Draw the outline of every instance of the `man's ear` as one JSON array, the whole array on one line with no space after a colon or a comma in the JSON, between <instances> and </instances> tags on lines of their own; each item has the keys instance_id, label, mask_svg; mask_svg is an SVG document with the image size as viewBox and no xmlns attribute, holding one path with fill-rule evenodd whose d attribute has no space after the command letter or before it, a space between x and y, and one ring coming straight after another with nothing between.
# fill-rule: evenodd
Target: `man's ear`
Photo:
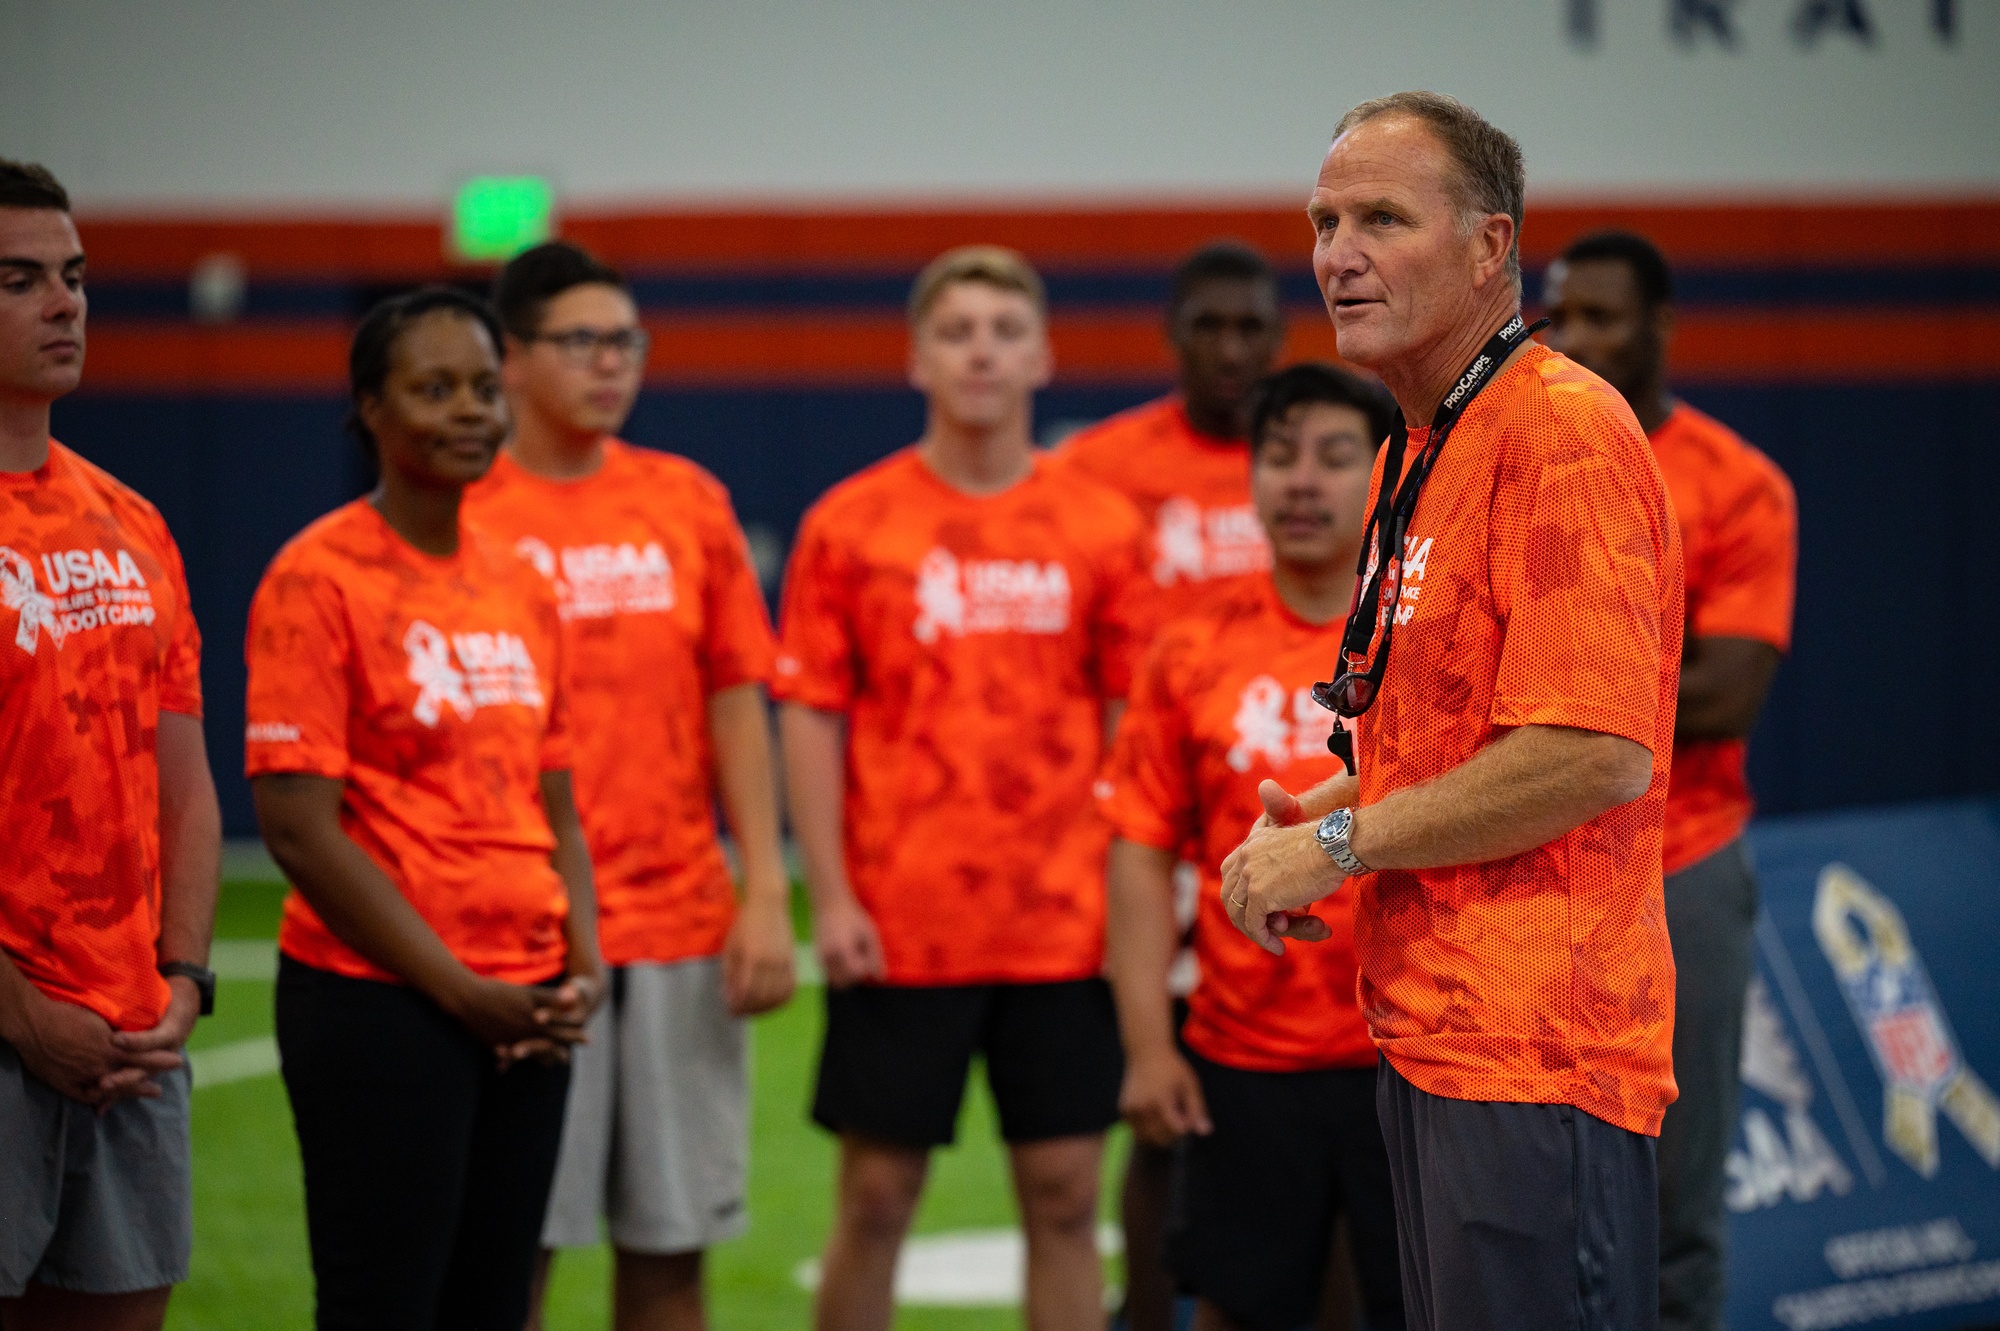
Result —
<instances>
[{"instance_id":1,"label":"man's ear","mask_svg":"<svg viewBox=\"0 0 2000 1331\"><path fill-rule=\"evenodd\" d=\"M1654 332L1662 357L1670 345L1675 327L1675 312L1672 304L1660 303L1652 313Z\"/></svg>"},{"instance_id":2,"label":"man's ear","mask_svg":"<svg viewBox=\"0 0 2000 1331\"><path fill-rule=\"evenodd\" d=\"M1495 213L1484 216L1476 233L1475 265L1476 275L1475 285L1481 287L1497 276L1504 275L1516 234L1514 221L1510 215L1503 213Z\"/></svg>"},{"instance_id":3,"label":"man's ear","mask_svg":"<svg viewBox=\"0 0 2000 1331\"><path fill-rule=\"evenodd\" d=\"M1034 385L1037 390L1045 388L1052 382L1055 369L1055 360L1052 342L1045 326L1042 335L1042 347L1041 364Z\"/></svg>"},{"instance_id":4,"label":"man's ear","mask_svg":"<svg viewBox=\"0 0 2000 1331\"><path fill-rule=\"evenodd\" d=\"M529 347L512 333L503 335L501 365L501 379L503 390L512 393L519 391L524 373L524 360Z\"/></svg>"}]
</instances>

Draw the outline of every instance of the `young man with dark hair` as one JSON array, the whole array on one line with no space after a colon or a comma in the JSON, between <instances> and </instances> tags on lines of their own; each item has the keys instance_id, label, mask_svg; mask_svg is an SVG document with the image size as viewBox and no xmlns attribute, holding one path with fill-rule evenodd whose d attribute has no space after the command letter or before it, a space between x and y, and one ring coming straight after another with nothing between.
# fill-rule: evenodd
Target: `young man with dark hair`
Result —
<instances>
[{"instance_id":1,"label":"young man with dark hair","mask_svg":"<svg viewBox=\"0 0 2000 1331\"><path fill-rule=\"evenodd\" d=\"M1671 396L1666 386L1666 354L1673 327L1673 287L1669 266L1649 240L1629 232L1598 232L1575 241L1549 270L1545 292L1551 345L1605 379L1622 394L1645 429L1675 505L1683 543L1688 625L1679 678L1673 762L1664 822L1665 907L1676 967L1673 1064L1680 1097L1666 1110L1659 1138L1661 1323L1669 1331L1713 1331L1721 1326L1725 1292L1724 1166L1735 1122L1742 1026L1758 888L1742 836L1754 806L1745 776L1746 745L1790 637L1796 562L1796 508L1790 483L1774 463L1719 422Z\"/></svg>"},{"instance_id":2,"label":"young man with dark hair","mask_svg":"<svg viewBox=\"0 0 2000 1331\"><path fill-rule=\"evenodd\" d=\"M815 1310L819 1331L887 1331L896 1259L922 1190L931 1149L951 1142L972 1058L984 1055L1027 1239L1026 1324L1048 1331L1102 1329L1101 1274L1094 1238L1102 1143L1117 1114L1121 1059L1111 995L1103 977L1107 829L1092 807L1091 790L1131 669L1130 603L1142 555L1139 517L1117 492L1079 477L1055 478L1030 438L1033 395L1052 372L1040 280L1019 254L980 245L946 253L921 274L911 297L910 381L928 400L924 437L829 491L803 520L788 572L776 686L792 818L813 899L816 946L827 977L827 1025L812 1116L840 1138L838 1198Z\"/></svg>"},{"instance_id":3,"label":"young man with dark hair","mask_svg":"<svg viewBox=\"0 0 2000 1331\"><path fill-rule=\"evenodd\" d=\"M1264 779L1316 782L1344 770L1326 746L1335 718L1312 701L1311 688L1337 650L1351 600L1375 446L1387 434L1393 408L1383 391L1331 366L1303 364L1278 373L1261 387L1252 409L1250 495L1275 555L1270 572L1223 582L1160 631L1136 680L1100 803L1112 824L1110 968L1128 1062L1121 1107L1139 1137L1157 1150L1178 1150L1180 1169L1167 1261L1180 1288L1197 1296L1196 1331L1292 1331L1309 1323L1351 1325L1354 1309L1321 1306L1352 1291L1327 1284L1336 1219L1344 1213L1370 1328L1402 1327L1402 1301L1388 1163L1374 1104L1377 1055L1356 1002L1351 897L1337 897L1314 908L1331 933L1323 945L1272 958L1231 926L1218 893L1221 861L1263 811L1256 792ZM1193 937L1201 977L1177 1032L1164 982L1177 943L1170 882L1177 851L1197 843L1204 887Z\"/></svg>"},{"instance_id":4,"label":"young man with dark hair","mask_svg":"<svg viewBox=\"0 0 2000 1331\"><path fill-rule=\"evenodd\" d=\"M188 1069L181 1049L198 1016L213 1006L214 976L206 968L220 860L220 817L201 730L200 645L178 549L154 506L50 437L50 405L80 382L85 348L84 254L63 188L45 168L0 160L0 744L0 1082L0 1323L10 1330L145 1331L162 1325L172 1286L186 1277L192 1236Z\"/></svg>"},{"instance_id":5,"label":"young man with dark hair","mask_svg":"<svg viewBox=\"0 0 2000 1331\"><path fill-rule=\"evenodd\" d=\"M1282 346L1284 327L1275 274L1262 254L1241 242L1220 239L1185 257L1173 275L1163 329L1177 361L1176 391L1083 430L1059 447L1053 459L1062 473L1085 476L1113 487L1133 502L1151 530L1146 633L1196 602L1213 580L1262 571L1271 559L1266 538L1247 500L1249 465L1246 442L1252 389L1270 368ZM1126 1292L1123 1320L1128 1331L1167 1331L1172 1319L1171 1285L1164 1265L1163 1237L1172 1157L1141 1139L1132 1146L1123 1192ZM1177 914L1185 929L1193 924L1197 875L1191 863L1177 869ZM1191 954L1185 952L1170 974L1172 992L1183 998L1195 979Z\"/></svg>"},{"instance_id":6,"label":"young man with dark hair","mask_svg":"<svg viewBox=\"0 0 2000 1331\"><path fill-rule=\"evenodd\" d=\"M613 987L575 1058L568 1118L544 1236L546 1249L595 1245L605 1215L615 1250L615 1324L622 1331L693 1331L703 1325L702 1252L745 1229L749 1075L744 1017L781 1005L793 991L789 880L781 856L765 688L775 650L764 601L725 488L694 463L617 440L639 390L648 341L622 277L575 246L554 241L522 253L500 273L494 300L507 337L502 378L515 421L513 437L489 475L467 493L467 519L498 535L554 584L565 628L577 800L596 875L600 936ZM740 906L713 818L717 790L738 851L744 884Z\"/></svg>"},{"instance_id":7,"label":"young man with dark hair","mask_svg":"<svg viewBox=\"0 0 2000 1331\"><path fill-rule=\"evenodd\" d=\"M1519 144L1458 100L1416 91L1359 104L1338 123L1309 202L1315 270L1344 359L1378 372L1402 411L1379 464L1364 551L1367 618L1346 635L1322 697L1358 722L1356 777L1339 776L1294 796L1273 780L1259 788L1266 814L1223 864L1222 898L1233 922L1270 953L1327 939L1328 926L1304 909L1339 890L1353 896L1360 1001L1382 1056L1377 1103L1394 1181L1407 1318L1420 1331L1500 1325L1644 1331L1658 1324L1657 1193L1653 1140L1673 1090L1673 967L1659 869L1684 614L1679 528L1651 450L1631 410L1610 385L1532 339L1520 311L1517 247L1526 176Z\"/></svg>"},{"instance_id":8,"label":"young man with dark hair","mask_svg":"<svg viewBox=\"0 0 2000 1331\"><path fill-rule=\"evenodd\" d=\"M1058 467L1091 477L1125 494L1141 512L1151 531L1150 581L1158 590L1152 609L1156 623L1188 605L1208 580L1264 570L1269 564L1269 547L1246 499L1249 464L1245 445L1251 390L1273 363L1283 343L1284 324L1275 274L1261 253L1239 242L1218 240L1188 256L1174 274L1164 327L1178 366L1176 392L1080 431L1056 451Z\"/></svg>"}]
</instances>

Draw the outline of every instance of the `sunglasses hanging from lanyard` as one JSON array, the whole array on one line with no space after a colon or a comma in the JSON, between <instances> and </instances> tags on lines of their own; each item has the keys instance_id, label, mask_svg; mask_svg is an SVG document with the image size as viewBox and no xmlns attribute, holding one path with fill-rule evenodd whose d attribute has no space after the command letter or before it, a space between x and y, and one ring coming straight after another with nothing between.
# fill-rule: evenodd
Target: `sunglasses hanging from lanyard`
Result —
<instances>
[{"instance_id":1,"label":"sunglasses hanging from lanyard","mask_svg":"<svg viewBox=\"0 0 2000 1331\"><path fill-rule=\"evenodd\" d=\"M1388 664L1397 611L1401 598L1406 535L1424 484L1442 450L1450 430L1511 352L1549 322L1546 318L1528 326L1518 313L1486 343L1436 410L1424 446L1405 473L1403 465L1409 434L1401 410L1396 413L1387 445L1378 497L1364 533L1355 593L1346 622L1334 681L1315 683L1311 692L1316 703L1347 719L1359 718L1374 704ZM1357 771L1352 730L1336 725L1327 746L1351 775ZM1374 613L1364 619L1361 606L1373 605Z\"/></svg>"}]
</instances>

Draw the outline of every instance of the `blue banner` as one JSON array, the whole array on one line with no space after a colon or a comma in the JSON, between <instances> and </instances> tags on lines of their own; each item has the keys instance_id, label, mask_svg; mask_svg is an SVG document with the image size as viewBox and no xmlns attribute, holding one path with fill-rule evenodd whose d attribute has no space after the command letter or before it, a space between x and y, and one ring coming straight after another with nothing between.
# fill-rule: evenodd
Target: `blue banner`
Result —
<instances>
[{"instance_id":1,"label":"blue banner","mask_svg":"<svg viewBox=\"0 0 2000 1331\"><path fill-rule=\"evenodd\" d=\"M1742 1104L1727 1173L1731 1228L1729 1323L1735 1330L1820 1331L1831 1328L1968 1328L2000 1323L2000 1070L2000 803L1976 802L1766 821L1751 831L1762 896L1744 1034Z\"/></svg>"}]
</instances>

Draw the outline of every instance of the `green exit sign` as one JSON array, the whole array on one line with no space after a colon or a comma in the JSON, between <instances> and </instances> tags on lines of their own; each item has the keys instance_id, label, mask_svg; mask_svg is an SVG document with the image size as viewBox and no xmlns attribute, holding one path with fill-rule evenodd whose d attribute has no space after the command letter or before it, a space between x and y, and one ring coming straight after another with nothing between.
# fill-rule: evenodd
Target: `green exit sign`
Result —
<instances>
[{"instance_id":1,"label":"green exit sign","mask_svg":"<svg viewBox=\"0 0 2000 1331\"><path fill-rule=\"evenodd\" d=\"M452 245L457 258L475 262L503 262L528 248L553 236L554 193L547 181L537 177L488 177L475 177L460 187L454 202L452 222Z\"/></svg>"}]
</instances>

